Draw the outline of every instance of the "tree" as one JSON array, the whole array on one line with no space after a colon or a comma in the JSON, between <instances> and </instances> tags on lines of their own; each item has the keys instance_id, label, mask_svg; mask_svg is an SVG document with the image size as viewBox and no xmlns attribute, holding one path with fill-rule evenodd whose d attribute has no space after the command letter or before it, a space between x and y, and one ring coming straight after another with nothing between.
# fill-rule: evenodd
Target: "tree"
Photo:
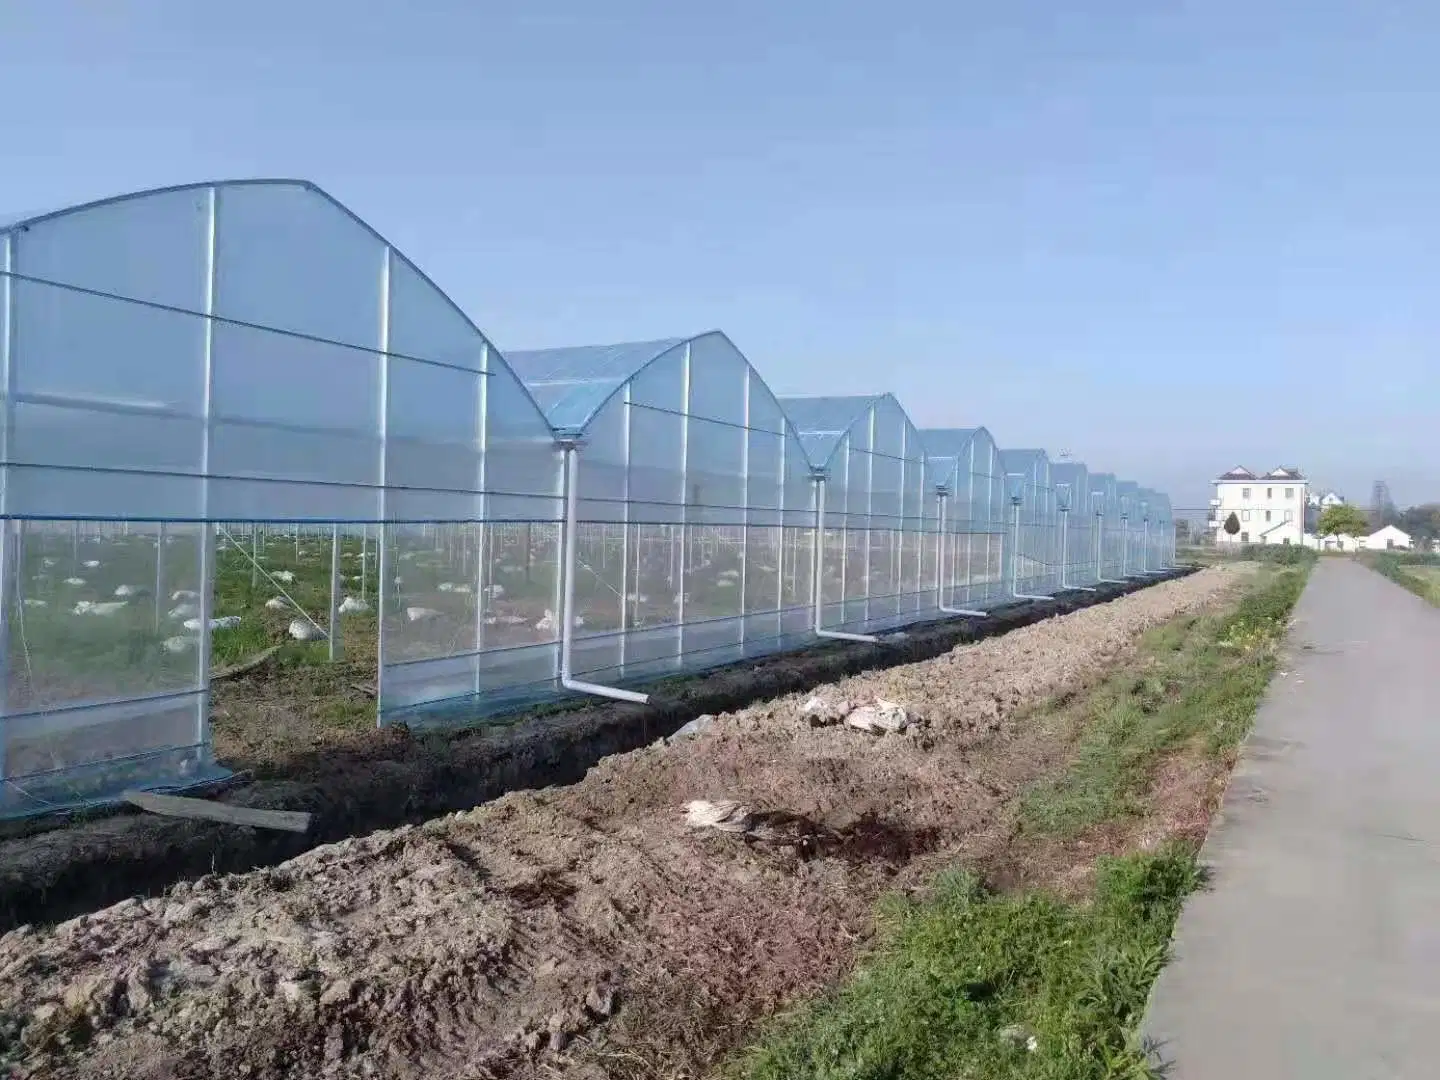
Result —
<instances>
[{"instance_id":1,"label":"tree","mask_svg":"<svg viewBox=\"0 0 1440 1080\"><path fill-rule=\"evenodd\" d=\"M1317 527L1317 533L1322 536L1350 535L1355 536L1365 535L1368 531L1368 519L1366 513L1359 508L1348 504L1339 504L1325 507L1319 516Z\"/></svg>"},{"instance_id":2,"label":"tree","mask_svg":"<svg viewBox=\"0 0 1440 1080\"><path fill-rule=\"evenodd\" d=\"M1239 533L1241 528L1239 519L1236 513L1232 511L1224 522L1224 530L1229 536L1233 537Z\"/></svg>"},{"instance_id":3,"label":"tree","mask_svg":"<svg viewBox=\"0 0 1440 1080\"><path fill-rule=\"evenodd\" d=\"M1399 515L1398 526L1412 537L1417 546L1427 546L1434 543L1440 535L1440 503L1429 503L1408 508Z\"/></svg>"}]
</instances>

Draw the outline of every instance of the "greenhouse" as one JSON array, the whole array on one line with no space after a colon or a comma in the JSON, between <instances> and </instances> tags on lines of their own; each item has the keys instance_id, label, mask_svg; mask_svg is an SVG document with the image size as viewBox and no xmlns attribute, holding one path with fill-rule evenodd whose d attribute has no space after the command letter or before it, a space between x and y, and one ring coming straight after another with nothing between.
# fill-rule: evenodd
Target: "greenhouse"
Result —
<instances>
[{"instance_id":1,"label":"greenhouse","mask_svg":"<svg viewBox=\"0 0 1440 1080\"><path fill-rule=\"evenodd\" d=\"M1141 539L1143 528L1143 508L1139 485L1132 481L1116 481L1115 490L1120 526L1120 567L1118 575L1122 580L1140 572L1141 563L1140 556Z\"/></svg>"},{"instance_id":2,"label":"greenhouse","mask_svg":"<svg viewBox=\"0 0 1440 1080\"><path fill-rule=\"evenodd\" d=\"M817 563L819 588L816 631L822 634L864 634L915 621L920 614L936 614L935 573L938 531L937 504L925 481L926 455L920 434L892 394L857 397L784 397L779 403L798 433L811 467L820 511L816 524L824 536Z\"/></svg>"},{"instance_id":3,"label":"greenhouse","mask_svg":"<svg viewBox=\"0 0 1440 1080\"><path fill-rule=\"evenodd\" d=\"M929 482L941 505L941 609L948 613L983 610L1009 598L1009 584L1003 574L1008 518L1008 500L995 441L985 428L926 429L920 433L926 447Z\"/></svg>"},{"instance_id":4,"label":"greenhouse","mask_svg":"<svg viewBox=\"0 0 1440 1080\"><path fill-rule=\"evenodd\" d=\"M1092 586L1099 580L1099 567L1095 544L1095 518L1090 509L1088 470L1084 464L1076 462L1058 462L1051 465L1051 484L1055 494L1056 507L1060 515L1058 555L1061 588Z\"/></svg>"},{"instance_id":5,"label":"greenhouse","mask_svg":"<svg viewBox=\"0 0 1440 1080\"><path fill-rule=\"evenodd\" d=\"M1164 497L1051 465L1042 451L1000 451L984 428L918 431L894 396L779 399L722 332L612 346L501 352L440 289L368 224L313 184L292 180L243 180L170 187L0 222L0 657L0 817L110 801L124 788L182 788L222 777L210 729L212 683L284 649L290 663L333 663L348 649L374 673L368 692L379 723L462 724L574 692L645 701L645 682L664 676L1001 604L1101 577L1118 578L1171 563L1174 531ZM1106 573L1094 575L1084 537L1097 538ZM1061 505L1089 497L1089 525Z\"/></svg>"},{"instance_id":6,"label":"greenhouse","mask_svg":"<svg viewBox=\"0 0 1440 1080\"><path fill-rule=\"evenodd\" d=\"M629 680L729 662L810 641L814 513L810 464L797 434L766 384L724 334L713 331L699 336L629 344L511 352L508 360L543 408L565 452L571 520L576 522L572 577L572 655L562 665L562 677L593 683Z\"/></svg>"},{"instance_id":7,"label":"greenhouse","mask_svg":"<svg viewBox=\"0 0 1440 1080\"><path fill-rule=\"evenodd\" d=\"M1050 463L1045 451L1036 449L1000 451L1000 465L1006 479L1006 492L1011 504L1010 540L1006 568L1013 596L1019 599L1045 599L1060 589L1059 551L1060 515L1050 477Z\"/></svg>"}]
</instances>

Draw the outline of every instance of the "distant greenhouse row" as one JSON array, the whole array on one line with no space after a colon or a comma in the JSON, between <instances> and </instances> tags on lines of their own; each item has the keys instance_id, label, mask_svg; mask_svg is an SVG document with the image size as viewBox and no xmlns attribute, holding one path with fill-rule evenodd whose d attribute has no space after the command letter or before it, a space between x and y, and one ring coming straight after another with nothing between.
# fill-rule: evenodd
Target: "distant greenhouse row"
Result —
<instances>
[{"instance_id":1,"label":"distant greenhouse row","mask_svg":"<svg viewBox=\"0 0 1440 1080\"><path fill-rule=\"evenodd\" d=\"M575 691L642 700L645 681L836 638L866 638L896 627L1149 573L1171 565L1175 530L1165 495L1035 449L1002 449L984 427L918 430L894 396L778 398L725 334L502 354L437 287L368 225L316 187L299 181L239 181L166 188L0 224L0 519L0 663L5 664L0 815L110 798L122 786L182 785L217 774L209 731L211 659L250 643L331 637L341 616L374 622L379 721L467 720ZM311 570L328 584L328 611L295 592ZM295 555L282 571L268 545L288 529Z\"/></svg>"}]
</instances>

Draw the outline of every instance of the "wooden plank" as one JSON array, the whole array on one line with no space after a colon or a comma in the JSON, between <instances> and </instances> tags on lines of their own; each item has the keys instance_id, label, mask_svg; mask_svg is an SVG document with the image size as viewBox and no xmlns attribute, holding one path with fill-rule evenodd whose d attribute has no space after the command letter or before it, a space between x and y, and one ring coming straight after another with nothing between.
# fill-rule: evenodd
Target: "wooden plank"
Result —
<instances>
[{"instance_id":1,"label":"wooden plank","mask_svg":"<svg viewBox=\"0 0 1440 1080\"><path fill-rule=\"evenodd\" d=\"M302 833L308 831L312 815L307 812L274 810L236 806L209 800L136 791L127 791L121 795L124 801L139 808L162 816L213 821L217 822Z\"/></svg>"}]
</instances>

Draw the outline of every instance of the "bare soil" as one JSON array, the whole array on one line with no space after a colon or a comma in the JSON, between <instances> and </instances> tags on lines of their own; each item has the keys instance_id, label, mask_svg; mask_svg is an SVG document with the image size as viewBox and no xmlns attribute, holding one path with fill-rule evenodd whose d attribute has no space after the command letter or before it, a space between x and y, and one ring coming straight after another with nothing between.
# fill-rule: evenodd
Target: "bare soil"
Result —
<instances>
[{"instance_id":1,"label":"bare soil","mask_svg":"<svg viewBox=\"0 0 1440 1080\"><path fill-rule=\"evenodd\" d=\"M999 609L983 620L953 619L912 627L877 644L835 642L727 666L654 685L649 707L588 699L448 733L375 728L372 700L353 684L373 679L373 651L351 642L341 665L292 663L282 655L214 687L213 723L218 757L239 773L215 798L241 806L310 811L313 828L299 835L153 817L122 808L77 819L49 818L6 823L0 843L0 932L28 923L53 923L134 896L149 897L182 880L276 865L321 844L475 807L510 790L577 782L601 757L642 747L705 713L722 713L787 693L797 693L855 673L936 657L960 644L999 634L1146 587L1135 581Z\"/></svg>"},{"instance_id":2,"label":"bare soil","mask_svg":"<svg viewBox=\"0 0 1440 1080\"><path fill-rule=\"evenodd\" d=\"M717 717L705 732L607 758L571 787L509 794L478 809L318 848L270 869L184 881L162 897L130 900L46 930L20 928L0 939L0 1062L8 1056L23 1077L691 1076L715 1062L754 1021L838 978L867 934L876 898L958 860L984 866L1004 859L1011 836L1007 805L1035 778L1064 765L1066 733L1018 718L1034 705L1097 681L1149 627L1218 602L1249 570L1224 566L921 661L840 680L825 695L858 703L883 698L902 703L919 722L903 734L874 736L840 726L813 727L800 713L805 694L785 695ZM765 840L689 828L680 808L699 798L738 800L755 809ZM1168 783L1177 806L1194 802L1194 779L1182 767ZM1149 822L1153 829L1185 828L1185 809Z\"/></svg>"}]
</instances>

